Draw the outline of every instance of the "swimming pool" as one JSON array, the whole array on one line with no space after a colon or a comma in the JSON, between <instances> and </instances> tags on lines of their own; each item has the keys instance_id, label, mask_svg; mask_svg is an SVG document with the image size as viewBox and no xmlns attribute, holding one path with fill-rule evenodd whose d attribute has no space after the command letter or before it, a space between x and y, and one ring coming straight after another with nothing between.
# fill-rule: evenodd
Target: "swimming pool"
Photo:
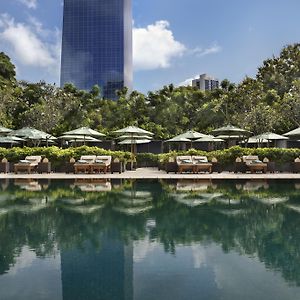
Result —
<instances>
[{"instance_id":1,"label":"swimming pool","mask_svg":"<svg viewBox=\"0 0 300 300\"><path fill-rule=\"evenodd\" d=\"M66 300L87 299L158 299L298 299L300 294L300 183L295 181L208 181L187 180L149 181L79 179L66 181L58 180L30 180L0 181L0 299L62 299Z\"/></svg>"}]
</instances>

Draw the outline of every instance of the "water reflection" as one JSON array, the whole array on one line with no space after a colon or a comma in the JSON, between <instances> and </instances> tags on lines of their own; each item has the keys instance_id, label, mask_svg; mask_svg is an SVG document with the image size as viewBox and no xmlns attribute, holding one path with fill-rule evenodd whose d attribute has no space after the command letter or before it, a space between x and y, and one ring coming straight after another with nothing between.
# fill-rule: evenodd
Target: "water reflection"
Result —
<instances>
[{"instance_id":1,"label":"water reflection","mask_svg":"<svg viewBox=\"0 0 300 300\"><path fill-rule=\"evenodd\" d=\"M297 228L300 228L300 205L299 182L238 181L234 182L214 181L112 181L95 180L51 181L17 180L0 182L0 299L193 299L199 299L199 293L206 299L240 299L243 292L243 298L250 299L262 297L266 299L295 299L300 291L300 238ZM28 285L28 279L35 281L33 273L43 282L38 286ZM243 280L248 282L247 288ZM27 290L22 294L21 289Z\"/></svg>"}]
</instances>

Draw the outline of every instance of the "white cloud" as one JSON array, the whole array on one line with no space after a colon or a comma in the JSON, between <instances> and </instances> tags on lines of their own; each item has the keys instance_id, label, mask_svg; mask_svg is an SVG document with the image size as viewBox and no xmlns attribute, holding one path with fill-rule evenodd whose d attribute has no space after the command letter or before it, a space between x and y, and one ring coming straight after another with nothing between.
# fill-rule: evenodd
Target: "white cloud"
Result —
<instances>
[{"instance_id":1,"label":"white cloud","mask_svg":"<svg viewBox=\"0 0 300 300\"><path fill-rule=\"evenodd\" d=\"M37 0L19 0L19 2L23 3L25 5L29 8L36 9L37 7Z\"/></svg>"},{"instance_id":2,"label":"white cloud","mask_svg":"<svg viewBox=\"0 0 300 300\"><path fill-rule=\"evenodd\" d=\"M190 49L181 42L176 40L173 33L170 29L170 25L168 21L162 20L163 21L158 21L144 28L133 27L133 58L135 70L150 70L170 67L173 59L187 55L193 55L197 57L201 57L212 54L216 54L223 49L216 43L212 44L211 46L206 48L198 47L194 49Z\"/></svg>"},{"instance_id":3,"label":"white cloud","mask_svg":"<svg viewBox=\"0 0 300 300\"><path fill-rule=\"evenodd\" d=\"M190 53L199 57L205 56L207 55L214 54L218 53L222 51L222 47L217 44L218 43L214 43L213 45L207 48L204 48L198 47L194 49L190 50Z\"/></svg>"},{"instance_id":4,"label":"white cloud","mask_svg":"<svg viewBox=\"0 0 300 300\"><path fill-rule=\"evenodd\" d=\"M31 17L28 24L20 23L16 22L13 18L6 14L0 16L0 42L8 48L10 53L9 54L13 59L13 60L22 65L27 66L45 68L56 72L60 61L60 33L58 30L50 31L43 28L42 24Z\"/></svg>"},{"instance_id":5,"label":"white cloud","mask_svg":"<svg viewBox=\"0 0 300 300\"><path fill-rule=\"evenodd\" d=\"M149 25L145 28L133 28L133 54L134 66L136 70L151 70L161 68L168 68L171 64L171 60L177 57L181 57L187 50L185 45L175 40L172 32L169 28L169 23L166 21L158 21L154 24Z\"/></svg>"},{"instance_id":6,"label":"white cloud","mask_svg":"<svg viewBox=\"0 0 300 300\"><path fill-rule=\"evenodd\" d=\"M200 78L199 77L199 75L195 75L194 77L190 78L187 79L177 85L178 86L191 86L192 84L192 80Z\"/></svg>"}]
</instances>

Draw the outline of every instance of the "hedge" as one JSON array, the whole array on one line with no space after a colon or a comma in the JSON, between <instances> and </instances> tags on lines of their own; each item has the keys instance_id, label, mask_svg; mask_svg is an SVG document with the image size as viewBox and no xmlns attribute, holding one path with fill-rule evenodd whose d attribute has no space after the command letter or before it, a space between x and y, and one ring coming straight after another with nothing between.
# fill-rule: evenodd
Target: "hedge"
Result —
<instances>
[{"instance_id":1,"label":"hedge","mask_svg":"<svg viewBox=\"0 0 300 300\"><path fill-rule=\"evenodd\" d=\"M237 146L227 149L208 152L191 149L187 151L173 152L162 154L141 153L137 154L136 158L138 166L143 167L150 167L158 166L158 164L168 162L170 157L175 157L178 155L205 155L210 161L214 156L223 165L229 165L233 163L237 157L240 157L244 155L258 155L260 159L267 158L280 164L288 163L294 161L294 159L300 156L300 149L267 148L260 148L256 149L252 148L242 148ZM114 158L118 158L122 161L130 161L133 155L129 152L105 150L101 148L84 146L75 148L70 148L64 149L53 146L54 147L40 147L32 148L28 147L20 148L16 147L8 149L4 148L0 148L0 159L5 157L11 162L16 162L24 158L29 155L40 155L49 159L55 167L60 164L69 161L72 157L77 160L83 155L110 155Z\"/></svg>"},{"instance_id":2,"label":"hedge","mask_svg":"<svg viewBox=\"0 0 300 300\"><path fill-rule=\"evenodd\" d=\"M300 148L293 149L279 148L244 148L237 146L227 149L208 152L191 149L187 151L176 152L172 152L158 155L158 161L163 163L168 162L170 157L174 158L179 155L200 155L207 156L210 161L213 158L217 158L219 162L223 165L229 165L233 163L237 157L241 157L245 155L258 155L262 161L265 157L272 161L273 161L279 164L290 163L296 158L300 156Z\"/></svg>"},{"instance_id":3,"label":"hedge","mask_svg":"<svg viewBox=\"0 0 300 300\"><path fill-rule=\"evenodd\" d=\"M73 148L68 148L64 149L54 146L50 147L26 147L22 148L16 147L8 149L4 148L0 148L0 159L7 158L9 162L17 162L21 159L23 159L27 156L36 155L40 155L43 157L47 157L54 167L61 165L66 162L70 161L70 158L74 158L77 160L83 155L111 155L113 158L117 158L121 161L126 161L130 160L132 156L130 152L116 151L111 151L96 147L91 147L85 146Z\"/></svg>"}]
</instances>

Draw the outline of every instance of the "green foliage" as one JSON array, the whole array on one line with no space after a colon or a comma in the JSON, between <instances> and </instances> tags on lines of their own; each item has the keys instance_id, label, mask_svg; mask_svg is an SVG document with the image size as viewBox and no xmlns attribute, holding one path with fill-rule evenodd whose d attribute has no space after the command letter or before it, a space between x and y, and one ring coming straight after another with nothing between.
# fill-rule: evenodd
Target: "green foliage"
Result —
<instances>
[{"instance_id":1,"label":"green foliage","mask_svg":"<svg viewBox=\"0 0 300 300\"><path fill-rule=\"evenodd\" d=\"M268 131L283 133L300 126L300 82L300 43L284 47L279 56L265 60L259 69L256 78L246 78L240 83L236 85L226 79L222 81L219 89L204 92L192 87L176 87L171 84L157 91L153 91L145 95L136 91L129 93L127 87L117 92L119 100L115 101L102 98L100 88L95 86L89 91L78 90L73 84L67 84L62 88L42 82L36 83L16 82L14 67L5 53L0 53L0 124L14 128L29 126L60 136L63 132L82 126L88 126L108 134L117 129L131 125L135 125L153 132L156 139L167 139L191 129L204 133L209 133L213 129L230 123L258 134Z\"/></svg>"},{"instance_id":2,"label":"green foliage","mask_svg":"<svg viewBox=\"0 0 300 300\"><path fill-rule=\"evenodd\" d=\"M23 159L27 156L34 155L40 155L49 159L54 166L58 166L70 160L70 158L74 158L77 160L83 155L109 155L113 157L113 158L117 158L121 161L127 161L131 159L132 155L130 152L114 151L110 151L106 150L96 147L90 147L84 146L75 148L71 148L63 149L54 146L52 147L38 147L34 148L28 147L20 148L16 147L9 149L4 148L0 148L0 159L5 157L11 162L17 162L21 159Z\"/></svg>"},{"instance_id":3,"label":"green foliage","mask_svg":"<svg viewBox=\"0 0 300 300\"><path fill-rule=\"evenodd\" d=\"M292 162L296 158L300 156L300 149L294 149L272 148L257 148L259 149L251 148L244 148L238 146L227 149L212 151L210 152L200 151L193 149L187 150L189 151L172 152L158 155L158 161L165 163L169 161L169 158L174 158L179 155L200 155L207 156L210 161L213 158L217 158L219 162L223 165L230 165L234 163L237 157L241 157L247 155L258 155L261 160L267 158L271 161L276 162L280 164L288 163Z\"/></svg>"},{"instance_id":4,"label":"green foliage","mask_svg":"<svg viewBox=\"0 0 300 300\"><path fill-rule=\"evenodd\" d=\"M15 67L11 62L10 58L4 53L2 52L0 52L0 88L8 84L13 83L16 81L15 76L16 76Z\"/></svg>"}]
</instances>

